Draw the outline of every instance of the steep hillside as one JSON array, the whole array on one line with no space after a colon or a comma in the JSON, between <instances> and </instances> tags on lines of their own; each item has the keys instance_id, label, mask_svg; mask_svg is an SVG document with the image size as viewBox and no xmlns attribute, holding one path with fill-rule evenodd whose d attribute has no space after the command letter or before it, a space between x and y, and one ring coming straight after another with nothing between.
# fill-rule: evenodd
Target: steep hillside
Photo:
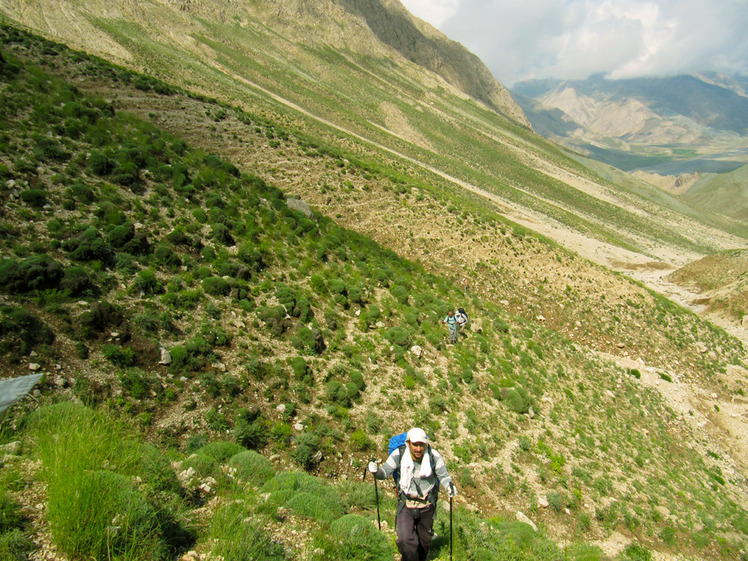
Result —
<instances>
[{"instance_id":1,"label":"steep hillside","mask_svg":"<svg viewBox=\"0 0 748 561\"><path fill-rule=\"evenodd\" d=\"M748 253L744 250L736 250L729 252L712 255L690 264L670 274L668 279L681 285L692 287L700 296L698 303L712 313L720 313L745 326L748 313L748 288L745 281L748 276Z\"/></svg>"},{"instance_id":2,"label":"steep hillside","mask_svg":"<svg viewBox=\"0 0 748 561\"><path fill-rule=\"evenodd\" d=\"M49 5L43 2L9 1L0 6L5 14L44 34L199 93L239 106L250 112L283 123L335 145L342 143L356 156L391 162L440 190L453 193L469 191L510 218L552 237L576 252L580 239L590 239L607 251L629 250L633 261L678 261L677 266L706 254L742 246L748 235L744 223L734 223L726 232L702 221L698 212L684 219L677 200L653 202L611 186L526 128L520 110L501 93L502 88L487 76L483 65L463 49L405 13L398 2L312 2L293 0L278 2L155 2L112 5L93 0Z\"/></svg>"},{"instance_id":3,"label":"steep hillside","mask_svg":"<svg viewBox=\"0 0 748 561\"><path fill-rule=\"evenodd\" d=\"M2 176L2 378L34 371L46 374L35 398L14 411L13 424L3 428L3 441L22 437L30 455L8 458L11 499L25 505L35 546L48 557L66 552L44 510L52 468L42 452L38 416L23 421L25 410L72 399L128 420L152 443L176 456L202 447L205 442L229 439L272 460L272 469L304 469L341 485L360 478L366 459L382 454L388 436L413 424L423 425L447 456L461 490L456 502L460 552L492 560L520 545L492 537L522 510L541 528L537 535L524 525L513 535L536 548L515 558L539 560L560 555L563 547L602 559L624 553L628 544L642 544L665 555L686 552L697 560L736 557L746 550L746 428L737 413L744 407L745 351L737 340L669 301L505 219L485 198L428 184L401 161L356 156L350 144L330 145L301 132L306 126L289 115L281 123L180 90L174 86L10 28L3 28L0 169ZM212 456L180 457L178 468L201 475L184 483L190 517L205 521L227 504L247 504L239 519L261 519L289 552L271 552L279 559L336 559L336 546L325 541L335 519L360 513L374 521L371 503L309 520L311 507L289 502L292 488L263 488L274 500L263 504L255 490L235 489L223 477L214 446ZM445 345L442 318L450 306L467 307L473 322L456 346ZM215 541L200 526L177 542L209 556ZM116 462L95 460L94 469L121 470L132 486L143 475ZM148 495L165 511L163 494Z\"/></svg>"},{"instance_id":4,"label":"steep hillside","mask_svg":"<svg viewBox=\"0 0 748 561\"><path fill-rule=\"evenodd\" d=\"M748 165L726 174L707 174L698 177L684 193L683 198L705 207L718 210L724 214L743 221L748 220L748 205L746 201L746 190L748 190Z\"/></svg>"}]
</instances>

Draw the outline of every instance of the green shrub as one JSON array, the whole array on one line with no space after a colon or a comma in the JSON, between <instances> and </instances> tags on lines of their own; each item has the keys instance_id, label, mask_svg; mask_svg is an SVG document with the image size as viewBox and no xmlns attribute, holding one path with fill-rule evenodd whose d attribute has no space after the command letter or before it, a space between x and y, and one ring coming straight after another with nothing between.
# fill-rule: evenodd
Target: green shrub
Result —
<instances>
[{"instance_id":1,"label":"green shrub","mask_svg":"<svg viewBox=\"0 0 748 561\"><path fill-rule=\"evenodd\" d=\"M102 152L93 150L88 158L88 166L91 171L97 175L101 176L105 176L110 174L114 168L115 163L109 156Z\"/></svg>"},{"instance_id":2,"label":"green shrub","mask_svg":"<svg viewBox=\"0 0 748 561\"><path fill-rule=\"evenodd\" d=\"M74 260L84 262L99 261L106 266L109 267L114 265L115 253L112 249L106 242L96 228L90 227L77 236L63 243L62 248L70 254L70 258Z\"/></svg>"},{"instance_id":3,"label":"green shrub","mask_svg":"<svg viewBox=\"0 0 748 561\"><path fill-rule=\"evenodd\" d=\"M267 427L264 421L260 418L250 419L245 416L240 416L235 420L234 432L234 436L237 443L246 448L252 450L260 449L266 445L268 433Z\"/></svg>"},{"instance_id":4,"label":"green shrub","mask_svg":"<svg viewBox=\"0 0 748 561\"><path fill-rule=\"evenodd\" d=\"M390 292L399 304L403 305L407 305L409 296L408 291L405 286L399 285L395 285L390 288Z\"/></svg>"},{"instance_id":5,"label":"green shrub","mask_svg":"<svg viewBox=\"0 0 748 561\"><path fill-rule=\"evenodd\" d=\"M253 450L247 450L238 453L231 457L228 462L229 466L236 469L236 477L249 483L257 487L261 486L272 478L275 474L275 469L270 461L260 454Z\"/></svg>"},{"instance_id":6,"label":"green shrub","mask_svg":"<svg viewBox=\"0 0 748 561\"><path fill-rule=\"evenodd\" d=\"M305 383L309 385L313 384L313 374L311 369L306 361L303 357L289 357L286 362L291 368L294 375L294 379Z\"/></svg>"},{"instance_id":7,"label":"green shrub","mask_svg":"<svg viewBox=\"0 0 748 561\"><path fill-rule=\"evenodd\" d=\"M171 365L172 369L178 370L186 366L189 360L189 355L186 349L183 345L176 345L169 350L172 361Z\"/></svg>"},{"instance_id":8,"label":"green shrub","mask_svg":"<svg viewBox=\"0 0 748 561\"><path fill-rule=\"evenodd\" d=\"M296 445L291 455L294 460L306 470L312 470L317 466L321 459L321 451L318 437L314 433L306 432L302 432L298 437L296 441Z\"/></svg>"},{"instance_id":9,"label":"green shrub","mask_svg":"<svg viewBox=\"0 0 748 561\"><path fill-rule=\"evenodd\" d=\"M322 497L306 492L296 492L286 502L284 506L292 510L295 514L324 523L329 523L342 513L342 507L340 513L333 512L328 502Z\"/></svg>"},{"instance_id":10,"label":"green shrub","mask_svg":"<svg viewBox=\"0 0 748 561\"><path fill-rule=\"evenodd\" d=\"M82 183L75 183L66 191L76 200L84 204L90 204L97 201L97 196L91 187Z\"/></svg>"},{"instance_id":11,"label":"green shrub","mask_svg":"<svg viewBox=\"0 0 748 561\"><path fill-rule=\"evenodd\" d=\"M260 489L261 494L270 493L272 499L271 512L279 506L284 506L297 495L302 493L306 495L320 499L326 505L326 509L333 514L334 518L342 515L344 511L344 506L342 498L336 487L326 484L323 480L303 472L286 471L278 473ZM314 503L309 505L311 511L317 507L318 501L309 501L307 496L307 502ZM298 508L303 509L307 506L299 503Z\"/></svg>"},{"instance_id":12,"label":"green shrub","mask_svg":"<svg viewBox=\"0 0 748 561\"><path fill-rule=\"evenodd\" d=\"M168 456L162 451L154 446L146 444L143 444L139 447L140 451L140 465L144 483L156 492L161 492L172 493L178 495L182 495L184 491Z\"/></svg>"},{"instance_id":13,"label":"green shrub","mask_svg":"<svg viewBox=\"0 0 748 561\"><path fill-rule=\"evenodd\" d=\"M632 543L627 546L619 556L620 561L649 561L653 558L651 552L647 550L647 548L637 543Z\"/></svg>"},{"instance_id":14,"label":"green shrub","mask_svg":"<svg viewBox=\"0 0 748 561\"><path fill-rule=\"evenodd\" d=\"M199 451L187 457L182 463L182 468L186 470L192 468L199 477L216 476L220 471L221 463L213 457L205 454L200 454Z\"/></svg>"},{"instance_id":15,"label":"green shrub","mask_svg":"<svg viewBox=\"0 0 748 561\"><path fill-rule=\"evenodd\" d=\"M150 397L150 391L157 383L154 377L140 369L136 368L128 368L119 373L120 381L122 385L122 389L135 399L140 400Z\"/></svg>"},{"instance_id":16,"label":"green shrub","mask_svg":"<svg viewBox=\"0 0 748 561\"><path fill-rule=\"evenodd\" d=\"M220 277L210 277L203 279L201 284L203 289L206 293L216 297L221 296L228 296L231 291L231 286L226 280Z\"/></svg>"},{"instance_id":17,"label":"green shrub","mask_svg":"<svg viewBox=\"0 0 748 561\"><path fill-rule=\"evenodd\" d=\"M0 559L11 561L24 561L30 558L30 554L35 548L34 543L26 536L22 530L16 528L0 534Z\"/></svg>"},{"instance_id":18,"label":"green shrub","mask_svg":"<svg viewBox=\"0 0 748 561\"><path fill-rule=\"evenodd\" d=\"M64 162L70 159L71 155L57 139L46 136L40 136L35 139L36 142L36 146L33 152L35 157L41 161Z\"/></svg>"},{"instance_id":19,"label":"green shrub","mask_svg":"<svg viewBox=\"0 0 748 561\"><path fill-rule=\"evenodd\" d=\"M355 370L348 373L348 378L355 386L359 392L364 391L366 386L364 381L363 374L359 371Z\"/></svg>"},{"instance_id":20,"label":"green shrub","mask_svg":"<svg viewBox=\"0 0 748 561\"><path fill-rule=\"evenodd\" d=\"M42 474L47 485L47 517L56 547L70 558L86 558L105 559L109 557L139 559L165 559L176 554L164 536L156 509L137 489L132 476L144 477L146 473L138 471L142 463L142 448L136 443L127 439L122 429L104 416L88 409L67 402L41 408L27 418L25 425L35 444L35 450L43 466ZM105 464L107 471L99 469Z\"/></svg>"},{"instance_id":21,"label":"green shrub","mask_svg":"<svg viewBox=\"0 0 748 561\"><path fill-rule=\"evenodd\" d=\"M47 192L43 189L28 189L20 192L20 198L22 201L30 206L37 208L42 208L47 202Z\"/></svg>"},{"instance_id":22,"label":"green shrub","mask_svg":"<svg viewBox=\"0 0 748 561\"><path fill-rule=\"evenodd\" d=\"M335 404L341 405L348 408L351 404L350 396L347 389L343 383L338 380L330 380L325 387L325 392L328 402Z\"/></svg>"},{"instance_id":23,"label":"green shrub","mask_svg":"<svg viewBox=\"0 0 748 561\"><path fill-rule=\"evenodd\" d=\"M361 561L391 561L394 556L394 552L386 536L380 532L370 520L361 516L353 514L346 514L330 525L330 536L334 545L333 558Z\"/></svg>"},{"instance_id":24,"label":"green shrub","mask_svg":"<svg viewBox=\"0 0 748 561\"><path fill-rule=\"evenodd\" d=\"M135 235L135 226L130 222L126 222L114 227L107 235L106 240L114 249L121 249L125 247L127 243L133 239Z\"/></svg>"},{"instance_id":25,"label":"green shrub","mask_svg":"<svg viewBox=\"0 0 748 561\"><path fill-rule=\"evenodd\" d=\"M269 330L274 336L279 337L293 324L288 320L286 318L286 311L283 306L277 305L279 306L264 307L260 308L258 315L261 320L266 323Z\"/></svg>"},{"instance_id":26,"label":"green shrub","mask_svg":"<svg viewBox=\"0 0 748 561\"><path fill-rule=\"evenodd\" d=\"M385 333L385 337L388 341L394 345L405 348L409 346L410 342L410 334L409 330L403 327L395 326L388 329Z\"/></svg>"},{"instance_id":27,"label":"green shrub","mask_svg":"<svg viewBox=\"0 0 748 561\"><path fill-rule=\"evenodd\" d=\"M285 561L286 557L282 547L271 540L262 528L254 525L252 514L243 502L233 501L218 508L212 517L209 535L210 557L234 561Z\"/></svg>"},{"instance_id":28,"label":"green shrub","mask_svg":"<svg viewBox=\"0 0 748 561\"><path fill-rule=\"evenodd\" d=\"M228 441L215 441L205 445L198 450L198 454L212 458L221 463L224 462L233 456L245 450L242 446L236 443Z\"/></svg>"},{"instance_id":29,"label":"green shrub","mask_svg":"<svg viewBox=\"0 0 748 561\"><path fill-rule=\"evenodd\" d=\"M508 408L517 413L522 414L527 414L532 403L531 399L524 388L518 387L507 390L504 400Z\"/></svg>"},{"instance_id":30,"label":"green shrub","mask_svg":"<svg viewBox=\"0 0 748 561\"><path fill-rule=\"evenodd\" d=\"M371 483L351 480L347 480L338 484L338 488L341 489L345 504L348 509L352 508L368 510L374 509L376 505L376 494Z\"/></svg>"},{"instance_id":31,"label":"green shrub","mask_svg":"<svg viewBox=\"0 0 748 561\"><path fill-rule=\"evenodd\" d=\"M375 447L374 443L363 430L355 430L351 435L351 443L354 449L358 451L365 452L369 450L373 450Z\"/></svg>"},{"instance_id":32,"label":"green shrub","mask_svg":"<svg viewBox=\"0 0 748 561\"><path fill-rule=\"evenodd\" d=\"M156 246L153 254L155 261L159 264L169 268L174 269L181 266L182 262L179 256L170 245L162 243Z\"/></svg>"},{"instance_id":33,"label":"green shrub","mask_svg":"<svg viewBox=\"0 0 748 561\"><path fill-rule=\"evenodd\" d=\"M219 223L215 223L211 225L212 233L212 239L218 244L231 247L235 245L235 241L229 229L225 224Z\"/></svg>"},{"instance_id":34,"label":"green shrub","mask_svg":"<svg viewBox=\"0 0 748 561\"><path fill-rule=\"evenodd\" d=\"M601 548L597 546L584 544L575 544L568 546L565 550L566 558L570 561L604 561L606 558Z\"/></svg>"},{"instance_id":35,"label":"green shrub","mask_svg":"<svg viewBox=\"0 0 748 561\"><path fill-rule=\"evenodd\" d=\"M321 354L326 347L320 331L319 330L310 328L302 324L297 324L291 337L291 343L297 350L306 354Z\"/></svg>"},{"instance_id":36,"label":"green shrub","mask_svg":"<svg viewBox=\"0 0 748 561\"><path fill-rule=\"evenodd\" d=\"M564 507L564 498L559 492L555 491L548 492L547 498L549 506L556 512L560 512Z\"/></svg>"},{"instance_id":37,"label":"green shrub","mask_svg":"<svg viewBox=\"0 0 748 561\"><path fill-rule=\"evenodd\" d=\"M63 275L63 267L55 260L45 255L36 255L23 259L4 259L0 261L0 289L10 293L24 293L39 290L58 288Z\"/></svg>"},{"instance_id":38,"label":"green shrub","mask_svg":"<svg viewBox=\"0 0 748 561\"><path fill-rule=\"evenodd\" d=\"M41 344L52 344L55 339L55 332L41 319L24 309L0 304L0 350L6 353L15 352L25 355L29 354L34 347Z\"/></svg>"},{"instance_id":39,"label":"green shrub","mask_svg":"<svg viewBox=\"0 0 748 561\"><path fill-rule=\"evenodd\" d=\"M155 273L149 269L143 269L136 274L132 285L139 291L144 294L157 294L161 293L163 289L161 284L157 279Z\"/></svg>"},{"instance_id":40,"label":"green shrub","mask_svg":"<svg viewBox=\"0 0 748 561\"><path fill-rule=\"evenodd\" d=\"M125 367L133 366L136 361L135 351L130 347L123 347L119 345L109 344L105 344L102 349L104 357L116 366Z\"/></svg>"},{"instance_id":41,"label":"green shrub","mask_svg":"<svg viewBox=\"0 0 748 561\"><path fill-rule=\"evenodd\" d=\"M85 269L82 267L72 266L66 268L63 277L60 282L60 289L67 292L73 297L86 296L94 296L98 295L100 291Z\"/></svg>"},{"instance_id":42,"label":"green shrub","mask_svg":"<svg viewBox=\"0 0 748 561\"><path fill-rule=\"evenodd\" d=\"M285 447L291 442L292 428L288 423L283 422L279 422L274 424L270 431L270 437L277 446Z\"/></svg>"}]
</instances>

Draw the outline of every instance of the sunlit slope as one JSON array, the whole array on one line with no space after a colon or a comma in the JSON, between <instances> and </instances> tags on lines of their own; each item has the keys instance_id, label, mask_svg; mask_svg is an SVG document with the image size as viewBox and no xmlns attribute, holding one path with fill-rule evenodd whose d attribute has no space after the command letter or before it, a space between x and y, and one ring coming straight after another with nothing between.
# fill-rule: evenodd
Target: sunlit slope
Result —
<instances>
[{"instance_id":1,"label":"sunlit slope","mask_svg":"<svg viewBox=\"0 0 748 561\"><path fill-rule=\"evenodd\" d=\"M724 174L707 174L701 178L684 194L683 198L699 206L710 208L741 221L748 221L748 166L744 166L734 171Z\"/></svg>"},{"instance_id":2,"label":"sunlit slope","mask_svg":"<svg viewBox=\"0 0 748 561\"><path fill-rule=\"evenodd\" d=\"M705 220L698 211L682 214L682 204L665 196L655 204L617 185L610 185L517 122L506 117L512 108L499 109L475 98L380 40L365 12L355 13L336 3L283 2L274 8L251 3L231 7L218 2L192 7L158 3L138 4L126 9L103 9L98 1L63 4L52 18L41 3L6 3L4 12L42 32L116 61L168 79L187 88L292 122L295 126L349 146L353 151L403 163L438 188L468 187L481 190L505 202L518 213L560 224L601 241L660 259L667 258L656 248L669 247L672 253L704 254L741 244L748 235L740 226L724 237L713 221Z\"/></svg>"}]
</instances>

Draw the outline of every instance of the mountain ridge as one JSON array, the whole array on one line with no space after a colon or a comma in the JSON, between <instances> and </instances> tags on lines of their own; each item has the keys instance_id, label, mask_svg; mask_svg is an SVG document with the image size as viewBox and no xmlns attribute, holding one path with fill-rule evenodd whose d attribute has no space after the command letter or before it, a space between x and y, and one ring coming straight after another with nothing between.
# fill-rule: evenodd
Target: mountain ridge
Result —
<instances>
[{"instance_id":1,"label":"mountain ridge","mask_svg":"<svg viewBox=\"0 0 748 561\"><path fill-rule=\"evenodd\" d=\"M732 79L694 75L684 75L667 78L652 78L612 80L599 76L577 81L546 80L516 84L513 89L518 101L532 116L545 135L582 152L627 170L639 169L652 173L677 176L688 172L731 171L746 163L746 132L748 128L748 98L742 93L740 76ZM545 122L540 116L552 109L563 113ZM527 98L534 99L535 107Z\"/></svg>"}]
</instances>

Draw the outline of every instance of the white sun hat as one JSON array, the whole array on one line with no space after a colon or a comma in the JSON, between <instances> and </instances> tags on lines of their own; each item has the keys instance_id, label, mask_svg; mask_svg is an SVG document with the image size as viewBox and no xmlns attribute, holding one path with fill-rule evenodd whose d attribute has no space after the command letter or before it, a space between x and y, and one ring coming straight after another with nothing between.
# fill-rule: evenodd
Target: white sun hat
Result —
<instances>
[{"instance_id":1,"label":"white sun hat","mask_svg":"<svg viewBox=\"0 0 748 561\"><path fill-rule=\"evenodd\" d=\"M412 443L424 443L428 442L428 438L426 434L422 429L418 428L412 428L407 432L407 436L406 440Z\"/></svg>"}]
</instances>

